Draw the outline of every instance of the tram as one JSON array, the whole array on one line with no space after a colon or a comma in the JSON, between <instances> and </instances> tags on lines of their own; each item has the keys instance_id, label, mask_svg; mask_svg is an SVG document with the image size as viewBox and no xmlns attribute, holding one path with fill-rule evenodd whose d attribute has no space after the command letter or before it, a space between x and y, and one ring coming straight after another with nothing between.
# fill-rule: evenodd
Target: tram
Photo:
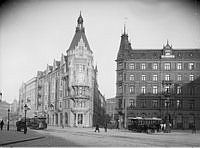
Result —
<instances>
[{"instance_id":1,"label":"tram","mask_svg":"<svg viewBox=\"0 0 200 148\"><path fill-rule=\"evenodd\" d=\"M150 118L134 117L128 117L128 130L139 132L143 132L147 133L151 132L160 131L160 124L162 123L162 119L160 118Z\"/></svg>"},{"instance_id":2,"label":"tram","mask_svg":"<svg viewBox=\"0 0 200 148\"><path fill-rule=\"evenodd\" d=\"M31 129L46 129L47 127L46 118L44 117L33 117L35 118L30 118L30 120L27 126Z\"/></svg>"}]
</instances>

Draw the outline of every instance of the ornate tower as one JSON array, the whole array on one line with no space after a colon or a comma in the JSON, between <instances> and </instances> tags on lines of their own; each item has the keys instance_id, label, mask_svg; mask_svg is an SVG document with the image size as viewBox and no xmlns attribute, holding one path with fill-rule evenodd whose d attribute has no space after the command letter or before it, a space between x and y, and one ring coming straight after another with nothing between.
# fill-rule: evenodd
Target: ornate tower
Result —
<instances>
[{"instance_id":1,"label":"ornate tower","mask_svg":"<svg viewBox=\"0 0 200 148\"><path fill-rule=\"evenodd\" d=\"M93 58L93 53L90 48L85 34L85 30L83 26L83 19L80 12L80 16L78 17L76 30L72 41L68 50L67 49L68 65L69 84L70 94L69 92L70 106L71 110L69 114L70 114L70 126L87 127L92 126L92 110L93 104L92 106L93 94L93 79L94 75Z\"/></svg>"},{"instance_id":2,"label":"ornate tower","mask_svg":"<svg viewBox=\"0 0 200 148\"><path fill-rule=\"evenodd\" d=\"M119 49L116 62L117 62L117 66L116 75L117 76L116 80L116 91L117 89L116 95L118 112L119 118L119 128L125 127L127 112L127 96L125 91L127 86L125 85L128 85L124 82L126 78L126 73L125 68L126 70L126 64L127 60L130 55L131 51L132 51L131 44L128 39L128 34L126 33L126 29L124 25L124 31L122 35L121 36L120 46Z\"/></svg>"}]
</instances>

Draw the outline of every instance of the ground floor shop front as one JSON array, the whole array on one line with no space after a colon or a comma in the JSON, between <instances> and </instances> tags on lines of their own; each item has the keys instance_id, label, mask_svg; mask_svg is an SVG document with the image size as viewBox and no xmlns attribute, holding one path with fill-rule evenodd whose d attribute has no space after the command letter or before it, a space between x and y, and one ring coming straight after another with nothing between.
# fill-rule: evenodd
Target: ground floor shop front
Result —
<instances>
[{"instance_id":1,"label":"ground floor shop front","mask_svg":"<svg viewBox=\"0 0 200 148\"><path fill-rule=\"evenodd\" d=\"M92 127L92 113L91 113L88 111L77 111L69 110L65 110L60 112L50 111L47 115L47 121L48 125L60 126L77 127Z\"/></svg>"},{"instance_id":2,"label":"ground floor shop front","mask_svg":"<svg viewBox=\"0 0 200 148\"><path fill-rule=\"evenodd\" d=\"M128 117L136 117L151 118L155 117L156 118L161 118L164 123L166 123L168 119L172 129L192 129L195 125L196 129L200 129L200 112L196 111L181 111L163 110L148 110L130 109L125 112L119 115L118 116L119 127L123 128L127 128L128 122Z\"/></svg>"}]
</instances>

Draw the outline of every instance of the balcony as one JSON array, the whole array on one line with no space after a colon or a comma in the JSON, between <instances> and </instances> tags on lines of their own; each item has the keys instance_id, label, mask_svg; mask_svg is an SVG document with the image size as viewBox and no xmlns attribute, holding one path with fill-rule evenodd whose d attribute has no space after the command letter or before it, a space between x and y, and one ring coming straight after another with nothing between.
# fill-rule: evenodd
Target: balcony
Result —
<instances>
[{"instance_id":1,"label":"balcony","mask_svg":"<svg viewBox=\"0 0 200 148\"><path fill-rule=\"evenodd\" d=\"M71 111L75 113L80 112L88 112L90 110L89 107L81 107L83 108L79 107L74 107L70 109L72 110Z\"/></svg>"},{"instance_id":2,"label":"balcony","mask_svg":"<svg viewBox=\"0 0 200 148\"><path fill-rule=\"evenodd\" d=\"M72 98L75 99L85 99L89 100L90 98L90 96L89 95L85 95L81 94L83 95L80 94L78 95L72 95Z\"/></svg>"}]
</instances>

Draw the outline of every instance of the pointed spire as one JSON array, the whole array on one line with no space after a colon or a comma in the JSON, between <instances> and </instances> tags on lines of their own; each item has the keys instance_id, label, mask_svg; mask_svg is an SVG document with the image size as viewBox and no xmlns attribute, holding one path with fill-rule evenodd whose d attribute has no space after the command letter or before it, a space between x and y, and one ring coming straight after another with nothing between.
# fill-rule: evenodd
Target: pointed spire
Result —
<instances>
[{"instance_id":1,"label":"pointed spire","mask_svg":"<svg viewBox=\"0 0 200 148\"><path fill-rule=\"evenodd\" d=\"M126 24L124 24L124 36L126 33Z\"/></svg>"},{"instance_id":2,"label":"pointed spire","mask_svg":"<svg viewBox=\"0 0 200 148\"><path fill-rule=\"evenodd\" d=\"M81 10L80 13L80 14L77 21L79 25L80 23L82 26L83 22L83 19L81 14Z\"/></svg>"},{"instance_id":3,"label":"pointed spire","mask_svg":"<svg viewBox=\"0 0 200 148\"><path fill-rule=\"evenodd\" d=\"M166 46L169 45L168 39L167 38L167 42Z\"/></svg>"}]
</instances>

